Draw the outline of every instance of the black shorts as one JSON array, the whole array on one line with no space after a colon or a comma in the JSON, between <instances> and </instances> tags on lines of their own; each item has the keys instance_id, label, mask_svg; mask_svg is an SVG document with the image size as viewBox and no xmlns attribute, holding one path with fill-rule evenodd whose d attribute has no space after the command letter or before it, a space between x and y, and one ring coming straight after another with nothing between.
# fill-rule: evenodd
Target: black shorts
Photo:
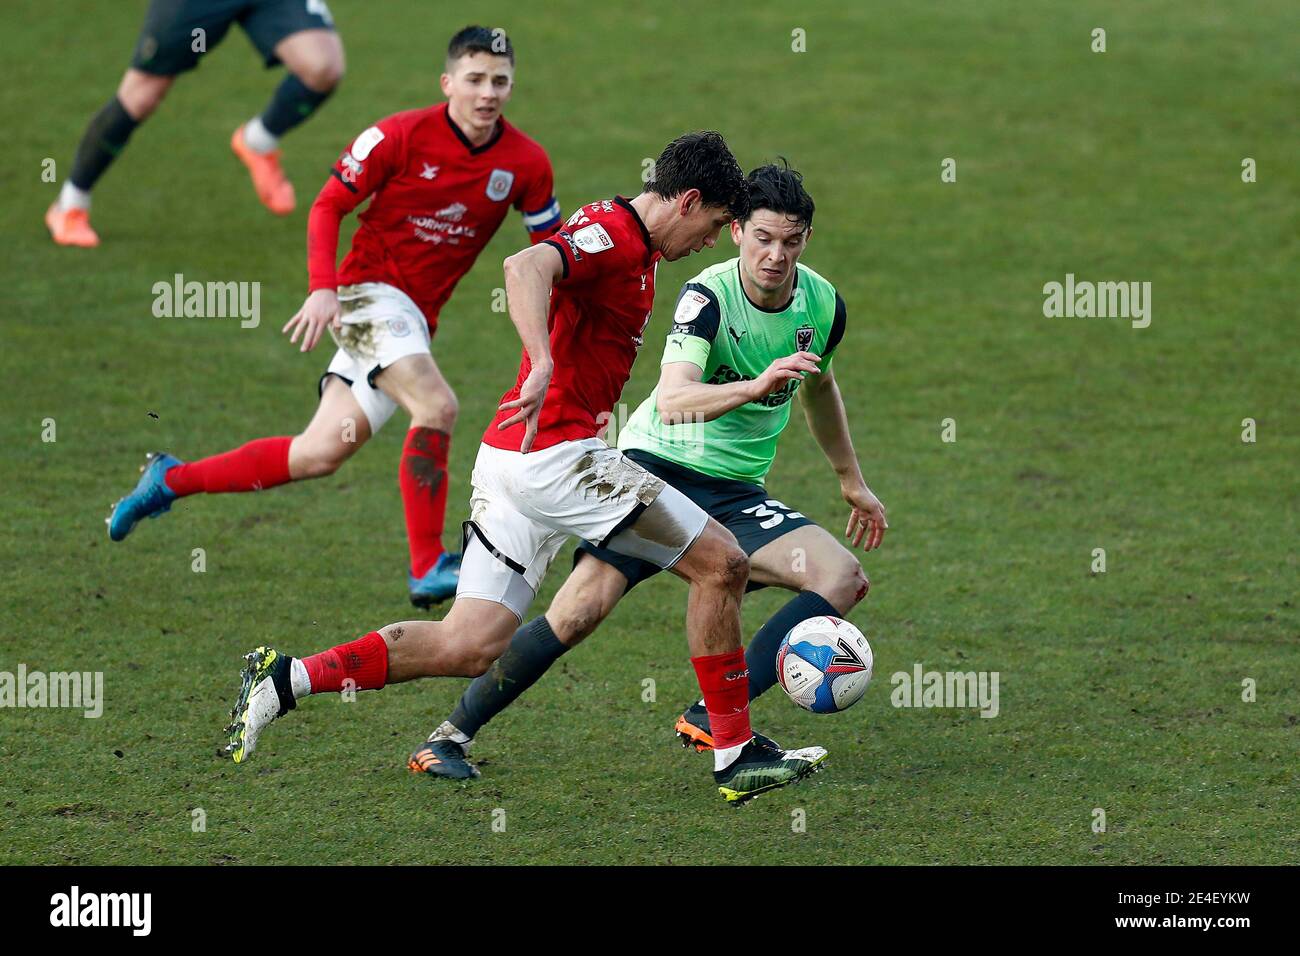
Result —
<instances>
[{"instance_id":1,"label":"black shorts","mask_svg":"<svg viewBox=\"0 0 1300 956\"><path fill-rule=\"evenodd\" d=\"M668 461L641 449L628 449L624 455L684 494L732 533L745 553L750 556L767 544L796 529L815 522L770 496L763 486L743 481L712 477ZM628 579L627 590L662 570L658 566L602 548L584 539L574 554L575 565L581 554L589 554L617 568ZM766 586L750 581L746 591L756 590Z\"/></svg>"},{"instance_id":2,"label":"black shorts","mask_svg":"<svg viewBox=\"0 0 1300 956\"><path fill-rule=\"evenodd\" d=\"M217 46L234 23L238 23L270 67L280 63L273 50L280 41L295 33L311 29L333 29L333 21L324 0L151 0L131 64L134 68L154 75L174 76L195 68L203 55Z\"/></svg>"}]
</instances>

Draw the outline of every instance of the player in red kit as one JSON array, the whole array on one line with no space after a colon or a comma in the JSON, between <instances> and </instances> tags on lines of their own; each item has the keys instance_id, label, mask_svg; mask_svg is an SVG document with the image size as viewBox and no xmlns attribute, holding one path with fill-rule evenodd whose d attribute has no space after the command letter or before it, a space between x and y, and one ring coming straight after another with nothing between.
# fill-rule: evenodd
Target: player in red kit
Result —
<instances>
[{"instance_id":1,"label":"player in red kit","mask_svg":"<svg viewBox=\"0 0 1300 956\"><path fill-rule=\"evenodd\" d=\"M827 757L824 749L783 750L749 728L747 672L740 641L740 602L748 576L748 561L733 535L682 494L597 437L625 385L651 314L656 266L713 245L722 226L744 210L743 174L720 135L709 132L684 135L664 148L646 190L629 201L620 197L583 206L554 237L505 261L509 311L525 347L518 378L484 437L472 476L471 518L464 525L464 556L456 600L442 622L411 621L394 624L316 655L297 660L263 646L247 655L241 690L232 713L227 750L239 763L252 752L264 727L311 693L373 688L425 676L481 676L501 654L526 613L548 564L571 534L675 572L691 584L685 629L713 729L716 783L726 799L735 802L810 774ZM410 757L411 770L422 771L438 757L425 744Z\"/></svg>"},{"instance_id":2,"label":"player in red kit","mask_svg":"<svg viewBox=\"0 0 1300 956\"><path fill-rule=\"evenodd\" d=\"M331 475L401 407L412 417L398 472L410 551L409 589L412 602L424 608L455 593L460 555L444 551L441 539L446 504L448 451L456 414L456 398L429 351L440 309L512 208L519 209L534 243L548 236L560 222L549 160L540 146L500 116L513 88L513 51L502 31L470 26L452 37L440 85L449 102L392 116L363 131L335 164L311 211L308 228L309 297L284 330L303 352L313 349L327 328L339 347L320 381L320 403L310 424L300 435L259 439L225 453L186 464L163 452L150 455L137 489L116 504L109 519L110 538L122 541L140 519L165 513L176 498L194 494L264 490L289 481ZM370 196L343 265L335 267L341 220Z\"/></svg>"}]
</instances>

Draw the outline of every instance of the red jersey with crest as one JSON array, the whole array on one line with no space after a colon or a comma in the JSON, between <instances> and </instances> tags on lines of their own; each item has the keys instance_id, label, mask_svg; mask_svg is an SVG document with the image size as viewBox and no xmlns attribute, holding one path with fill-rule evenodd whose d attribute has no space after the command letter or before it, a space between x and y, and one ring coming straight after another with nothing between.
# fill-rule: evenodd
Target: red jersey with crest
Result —
<instances>
[{"instance_id":1,"label":"red jersey with crest","mask_svg":"<svg viewBox=\"0 0 1300 956\"><path fill-rule=\"evenodd\" d=\"M433 333L440 308L500 225L510 207L520 209L533 243L549 235L560 222L560 208L553 195L553 176L549 159L539 144L499 117L492 137L480 146L473 146L450 117L445 104L395 114L364 130L340 157L312 207L308 229L308 261L311 290L363 282L383 282L402 290L420 307ZM374 198L361 214L350 252L336 270L339 225L343 217L369 196Z\"/></svg>"},{"instance_id":2,"label":"red jersey with crest","mask_svg":"<svg viewBox=\"0 0 1300 956\"><path fill-rule=\"evenodd\" d=\"M563 274L553 288L548 315L549 341L555 370L543 403L532 450L540 450L562 442L593 437L604 428L627 381L649 319L653 303L655 273L660 256L651 245L649 233L639 215L626 199L619 197L583 206L547 241L563 259ZM496 426L518 412L512 409L498 412L482 440L491 447L519 451L525 431L523 421L502 431ZM516 399L532 365L525 350L515 386L501 398L503 403Z\"/></svg>"}]
</instances>

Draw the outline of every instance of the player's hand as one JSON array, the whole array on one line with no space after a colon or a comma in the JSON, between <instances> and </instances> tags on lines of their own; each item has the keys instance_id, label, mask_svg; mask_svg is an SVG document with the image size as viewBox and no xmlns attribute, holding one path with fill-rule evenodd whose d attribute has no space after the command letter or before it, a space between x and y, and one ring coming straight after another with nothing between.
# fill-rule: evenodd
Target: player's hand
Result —
<instances>
[{"instance_id":1,"label":"player's hand","mask_svg":"<svg viewBox=\"0 0 1300 956\"><path fill-rule=\"evenodd\" d=\"M520 447L521 453L528 453L536 436L541 408L552 376L552 367L534 365L520 388L519 398L500 404L499 410L517 409L516 413L498 425L498 430L503 430L523 421L525 425L525 434Z\"/></svg>"},{"instance_id":2,"label":"player's hand","mask_svg":"<svg viewBox=\"0 0 1300 956\"><path fill-rule=\"evenodd\" d=\"M759 375L753 384L753 400L758 400L778 389L790 380L804 378L806 374L819 372L820 355L805 351L798 351L790 355L773 361L764 372Z\"/></svg>"},{"instance_id":3,"label":"player's hand","mask_svg":"<svg viewBox=\"0 0 1300 956\"><path fill-rule=\"evenodd\" d=\"M888 528L885 508L881 502L861 480L843 487L843 497L852 509L845 533L853 547L862 546L865 551L870 551L880 546L885 532Z\"/></svg>"},{"instance_id":4,"label":"player's hand","mask_svg":"<svg viewBox=\"0 0 1300 956\"><path fill-rule=\"evenodd\" d=\"M336 290L331 289L319 289L310 293L303 306L286 324L282 329L282 333L289 333L291 329L290 344L297 343L299 336L303 336L299 352L312 351L327 326L333 327L336 331L341 328L339 303Z\"/></svg>"}]
</instances>

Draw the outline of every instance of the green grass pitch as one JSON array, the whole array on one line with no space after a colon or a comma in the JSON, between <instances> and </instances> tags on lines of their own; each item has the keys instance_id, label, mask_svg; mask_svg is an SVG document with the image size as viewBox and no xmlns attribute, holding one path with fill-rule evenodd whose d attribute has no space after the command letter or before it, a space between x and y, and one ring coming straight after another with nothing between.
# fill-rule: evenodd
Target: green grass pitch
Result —
<instances>
[{"instance_id":1,"label":"green grass pitch","mask_svg":"<svg viewBox=\"0 0 1300 956\"><path fill-rule=\"evenodd\" d=\"M1292 2L1229 3L569 4L332 3L349 61L337 96L284 144L300 210L284 221L264 213L226 143L233 127L261 109L275 81L237 30L180 84L96 190L94 220L104 245L90 253L53 247L40 221L57 188L40 177L47 157L64 177L85 122L116 87L146 4L70 2L10 9L4 33L4 260L0 669L103 671L105 704L99 720L71 710L0 709L0 863L1294 863L1300 626L1297 610L1297 331L1297 13ZM852 617L874 644L877 677L863 702L834 718L801 713L777 690L754 705L755 724L784 743L822 743L832 752L828 773L732 812L716 796L706 759L676 747L670 725L696 691L683 634L684 587L667 576L636 589L601 630L478 737L483 779L458 786L414 778L403 767L409 750L451 708L464 680L423 681L342 701L314 699L267 733L255 759L238 768L216 756L243 651L268 639L293 654L317 650L413 614L405 599L405 544L395 469L405 424L399 418L335 477L255 495L195 498L113 546L102 520L151 448L193 458L305 425L328 350L303 357L277 333L305 296L305 211L337 151L375 118L435 101L443 44L468 18L509 29L520 56L510 118L549 149L563 207L637 189L643 162L684 129L720 128L746 168L782 154L804 172L819 209L806 262L838 284L850 314L837 366L867 480L888 506L893 530L864 563L874 589ZM515 373L520 348L506 316L490 309L502 259L525 240L513 215L443 311L434 352L460 397L448 525L463 518L478 435ZM841 530L845 511L825 460L796 416L768 484L776 496ZM154 318L152 285L179 272L188 279L261 282L261 321ZM1042 286L1070 273L1082 280L1150 281L1153 321L1044 317ZM1000 673L1000 714L891 706L891 674L926 669ZM698 269L731 253L726 238L717 250L660 269L658 307L625 399L634 406L651 388L675 290ZM747 635L785 599L766 591L746 602ZM567 548L543 586L542 609L567 570ZM1094 548L1106 549L1106 573L1092 573ZM956 182L941 181L943 159L956 159ZM206 572L191 571L193 548L205 549ZM1257 182L1242 182L1243 159L1256 161Z\"/></svg>"}]
</instances>

